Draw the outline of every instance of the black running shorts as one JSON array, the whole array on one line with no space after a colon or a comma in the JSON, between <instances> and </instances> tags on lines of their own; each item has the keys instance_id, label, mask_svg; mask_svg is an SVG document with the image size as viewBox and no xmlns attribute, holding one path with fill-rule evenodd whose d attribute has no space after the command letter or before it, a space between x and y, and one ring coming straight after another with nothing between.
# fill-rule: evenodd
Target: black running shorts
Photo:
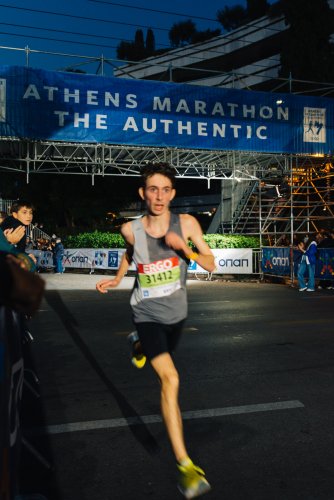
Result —
<instances>
[{"instance_id":1,"label":"black running shorts","mask_svg":"<svg viewBox=\"0 0 334 500\"><path fill-rule=\"evenodd\" d=\"M143 352L149 360L150 360L163 353L171 353L175 350L181 335L184 320L172 325L161 324L153 322L146 322L136 323L136 328L141 344Z\"/></svg>"}]
</instances>

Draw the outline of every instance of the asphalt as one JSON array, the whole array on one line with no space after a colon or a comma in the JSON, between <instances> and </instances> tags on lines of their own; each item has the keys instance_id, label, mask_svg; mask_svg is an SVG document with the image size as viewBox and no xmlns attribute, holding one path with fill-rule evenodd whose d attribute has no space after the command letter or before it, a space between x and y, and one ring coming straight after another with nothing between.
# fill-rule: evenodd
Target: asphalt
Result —
<instances>
[{"instance_id":1,"label":"asphalt","mask_svg":"<svg viewBox=\"0 0 334 500\"><path fill-rule=\"evenodd\" d=\"M334 372L333 291L300 292L286 285L255 282L189 281L189 317L175 360L181 379L180 403L184 418L185 436L190 455L206 472L212 487L207 500L333 500L334 496ZM33 450L23 447L21 481L22 491L43 493L49 500L173 500L181 497L176 488L175 462L159 414L159 386L150 367L138 371L130 364L126 335L133 329L129 304L129 297L133 279L125 278L121 288L102 295L93 290L100 275L65 275L43 275L48 285L41 309L28 326L35 340L25 349L26 367L35 369L40 381L37 385L31 378L31 373L26 371L26 379L40 394L39 399L25 384L23 398L23 435Z\"/></svg>"}]
</instances>

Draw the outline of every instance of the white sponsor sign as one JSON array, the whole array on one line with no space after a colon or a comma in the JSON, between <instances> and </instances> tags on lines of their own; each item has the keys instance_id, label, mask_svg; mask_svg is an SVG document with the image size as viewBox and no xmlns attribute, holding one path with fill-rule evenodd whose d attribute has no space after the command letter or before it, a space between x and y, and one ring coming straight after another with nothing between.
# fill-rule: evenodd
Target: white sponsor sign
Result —
<instances>
[{"instance_id":1,"label":"white sponsor sign","mask_svg":"<svg viewBox=\"0 0 334 500\"><path fill-rule=\"evenodd\" d=\"M93 261L94 263L95 249L65 249L64 253L63 262L63 266L66 268L87 268L92 269L90 268L94 267Z\"/></svg>"},{"instance_id":2,"label":"white sponsor sign","mask_svg":"<svg viewBox=\"0 0 334 500\"><path fill-rule=\"evenodd\" d=\"M252 257L252 249L215 249L211 251L214 253L216 268L213 274L250 274L253 272ZM189 267L188 272L207 272L200 267L197 263L191 262Z\"/></svg>"},{"instance_id":3,"label":"white sponsor sign","mask_svg":"<svg viewBox=\"0 0 334 500\"><path fill-rule=\"evenodd\" d=\"M326 143L326 108L316 108L304 107L304 142L321 143Z\"/></svg>"}]
</instances>

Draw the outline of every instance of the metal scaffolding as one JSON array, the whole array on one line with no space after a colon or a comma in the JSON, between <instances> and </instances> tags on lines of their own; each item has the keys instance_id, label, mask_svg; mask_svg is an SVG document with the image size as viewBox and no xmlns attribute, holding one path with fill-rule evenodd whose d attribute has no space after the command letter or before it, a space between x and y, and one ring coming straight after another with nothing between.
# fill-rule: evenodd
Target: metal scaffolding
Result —
<instances>
[{"instance_id":1,"label":"metal scaffolding","mask_svg":"<svg viewBox=\"0 0 334 500\"><path fill-rule=\"evenodd\" d=\"M251 234L266 238L272 244L280 244L284 236L289 235L293 241L294 235L317 230L321 227L334 225L334 162L331 156L308 156L245 152L136 147L95 143L91 144L22 140L14 138L0 138L0 171L19 172L25 176L28 183L32 176L39 174L80 175L89 176L93 185L97 176L103 177L108 176L133 177L139 176L141 167L149 162L168 162L175 168L177 177L181 178L206 180L209 189L211 180L221 180L223 185L228 182L235 186L242 184L242 188L235 203L230 219L223 222L222 214L226 208L226 201L223 196L221 205L215 216L216 224L215 232ZM285 192L268 197L266 186L280 186L285 178Z\"/></svg>"}]
</instances>

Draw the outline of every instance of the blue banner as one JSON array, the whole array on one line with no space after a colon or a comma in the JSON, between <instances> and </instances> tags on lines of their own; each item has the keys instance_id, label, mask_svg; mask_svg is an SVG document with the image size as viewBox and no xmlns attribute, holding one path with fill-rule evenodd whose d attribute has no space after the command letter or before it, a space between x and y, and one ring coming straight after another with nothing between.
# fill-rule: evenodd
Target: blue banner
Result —
<instances>
[{"instance_id":1,"label":"blue banner","mask_svg":"<svg viewBox=\"0 0 334 500\"><path fill-rule=\"evenodd\" d=\"M262 270L264 273L271 274L279 276L285 276L290 275L291 271L290 260L290 247L265 247L262 251Z\"/></svg>"},{"instance_id":2,"label":"blue banner","mask_svg":"<svg viewBox=\"0 0 334 500\"><path fill-rule=\"evenodd\" d=\"M264 247L262 253L262 272L279 276L285 276L290 275L291 271L290 256L290 247ZM318 279L334 279L334 248L319 248L317 251L317 259L315 273L315 277ZM297 275L298 267L302 254L299 250L293 249L293 258L294 274Z\"/></svg>"},{"instance_id":3,"label":"blue banner","mask_svg":"<svg viewBox=\"0 0 334 500\"><path fill-rule=\"evenodd\" d=\"M317 261L316 266L315 276L321 279L329 279L334 280L334 248L318 248L318 257Z\"/></svg>"},{"instance_id":4,"label":"blue banner","mask_svg":"<svg viewBox=\"0 0 334 500\"><path fill-rule=\"evenodd\" d=\"M334 149L334 101L328 98L301 96L287 94L204 87L191 85L86 75L12 66L0 66L0 136L30 139L146 146L197 149L252 151L257 152L286 153L332 154Z\"/></svg>"}]
</instances>

